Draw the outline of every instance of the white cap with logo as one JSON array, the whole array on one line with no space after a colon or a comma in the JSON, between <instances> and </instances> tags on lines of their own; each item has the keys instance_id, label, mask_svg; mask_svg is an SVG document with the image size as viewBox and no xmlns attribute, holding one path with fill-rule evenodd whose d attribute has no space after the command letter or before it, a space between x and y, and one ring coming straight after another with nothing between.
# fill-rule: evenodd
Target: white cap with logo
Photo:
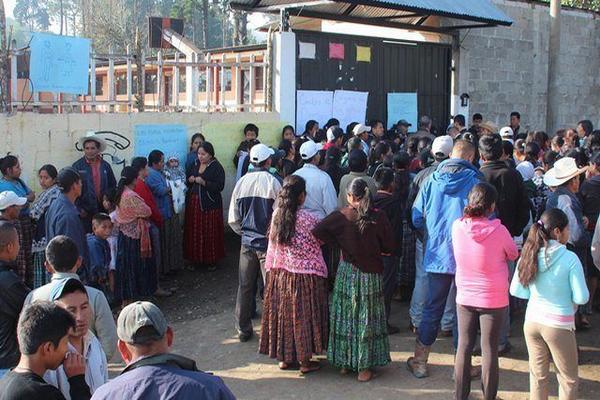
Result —
<instances>
[{"instance_id":1,"label":"white cap with logo","mask_svg":"<svg viewBox=\"0 0 600 400\"><path fill-rule=\"evenodd\" d=\"M371 130L371 128L372 127L361 124L358 124L354 126L353 130L353 134L356 136L358 136L363 133L372 131Z\"/></svg>"},{"instance_id":2,"label":"white cap with logo","mask_svg":"<svg viewBox=\"0 0 600 400\"><path fill-rule=\"evenodd\" d=\"M252 163L262 163L274 154L274 150L263 144L259 143L260 144L256 144L251 148L249 157Z\"/></svg>"},{"instance_id":3,"label":"white cap with logo","mask_svg":"<svg viewBox=\"0 0 600 400\"><path fill-rule=\"evenodd\" d=\"M321 150L323 146L321 144L313 142L314 141L310 140L301 145L299 152L303 160L307 160L312 158Z\"/></svg>"}]
</instances>

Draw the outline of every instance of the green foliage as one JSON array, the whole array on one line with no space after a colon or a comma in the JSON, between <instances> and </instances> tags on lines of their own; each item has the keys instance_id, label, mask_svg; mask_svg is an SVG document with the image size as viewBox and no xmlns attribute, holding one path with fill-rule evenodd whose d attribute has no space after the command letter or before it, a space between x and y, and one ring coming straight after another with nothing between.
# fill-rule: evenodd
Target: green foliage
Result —
<instances>
[{"instance_id":1,"label":"green foliage","mask_svg":"<svg viewBox=\"0 0 600 400\"><path fill-rule=\"evenodd\" d=\"M50 25L50 15L48 5L36 0L17 0L13 11L16 21L30 30L47 30Z\"/></svg>"},{"instance_id":2,"label":"green foliage","mask_svg":"<svg viewBox=\"0 0 600 400\"><path fill-rule=\"evenodd\" d=\"M600 11L600 0L561 0L561 5L577 8L588 10L596 11ZM549 4L551 0L540 0Z\"/></svg>"}]
</instances>

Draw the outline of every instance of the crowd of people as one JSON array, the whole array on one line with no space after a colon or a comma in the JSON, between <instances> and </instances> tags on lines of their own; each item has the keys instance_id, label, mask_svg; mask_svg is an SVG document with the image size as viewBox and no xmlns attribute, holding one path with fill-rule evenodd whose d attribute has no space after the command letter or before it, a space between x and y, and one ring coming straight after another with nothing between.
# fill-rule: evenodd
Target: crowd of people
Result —
<instances>
[{"instance_id":1,"label":"crowd of people","mask_svg":"<svg viewBox=\"0 0 600 400\"><path fill-rule=\"evenodd\" d=\"M456 399L468 399L472 379L481 377L485 399L495 399L500 383L498 358L510 352L511 320L526 308L524 330L530 361L530 391L535 398L547 398L549 360L556 365L562 399L576 399L578 380L575 329L591 329L589 318L600 297L595 295L600 274L600 135L587 120L551 135L521 128L519 112L512 112L509 124L501 129L476 113L468 129L464 115L456 115L444 134L435 131L431 118L422 115L416 130L404 119L388 130L380 119L343 127L333 118L321 128L317 121L308 121L302 134L286 125L276 148L260 143L258 126L247 124L233 161L236 172L227 223L241 239L235 316L239 341L248 342L254 335L252 319L261 314L259 352L277 360L281 369L298 369L303 375L321 369L315 356L326 354L329 364L366 382L374 378L374 368L391 363L388 335L400 332L391 310L394 297L410 301L408 328L416 334L414 355L407 360L407 367L417 379L429 376L428 356L438 335L453 337L456 354L454 378ZM35 194L21 178L20 158L10 154L0 159L0 374L0 399L99 399L119 397L142 398L150 393L179 393L181 398L229 399L234 397L220 379L197 370L194 361L169 353L174 334L161 311L147 299L173 294L164 279L182 268L215 270L225 254L222 192L227 178L213 147L200 132L192 136L189 153L183 160L156 149L145 157L135 157L116 180L111 165L101 158L107 143L91 132L78 140L85 155L70 167L41 166L37 172L42 193ZM108 381L107 363L118 350L127 365L121 377ZM472 354L482 354L482 367L472 366ZM120 310L116 324L111 309Z\"/></svg>"}]
</instances>

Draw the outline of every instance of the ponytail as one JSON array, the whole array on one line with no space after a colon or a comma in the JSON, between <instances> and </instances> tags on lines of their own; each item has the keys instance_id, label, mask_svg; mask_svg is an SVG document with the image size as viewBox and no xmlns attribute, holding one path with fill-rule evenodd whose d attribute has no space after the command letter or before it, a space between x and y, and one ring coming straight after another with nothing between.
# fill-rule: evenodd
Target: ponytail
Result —
<instances>
[{"instance_id":1,"label":"ponytail","mask_svg":"<svg viewBox=\"0 0 600 400\"><path fill-rule=\"evenodd\" d=\"M279 193L277 199L277 207L274 213L270 229L269 238L274 241L280 244L290 244L295 234L296 220L297 211L300 207L300 196L305 192L306 186L305 181L302 177L295 175L289 175L284 180L282 188Z\"/></svg>"},{"instance_id":2,"label":"ponytail","mask_svg":"<svg viewBox=\"0 0 600 400\"><path fill-rule=\"evenodd\" d=\"M356 222L358 226L360 233L363 234L368 225L375 223L375 213L372 207L372 194L365 180L356 177L350 184L348 188L348 193L352 195L355 199L359 200L359 204L356 210L358 214L358 218Z\"/></svg>"},{"instance_id":3,"label":"ponytail","mask_svg":"<svg viewBox=\"0 0 600 400\"><path fill-rule=\"evenodd\" d=\"M464 216L469 218L486 217L491 210L497 199L497 190L490 184L485 182L481 182L472 187L468 195L468 204L464 209Z\"/></svg>"},{"instance_id":4,"label":"ponytail","mask_svg":"<svg viewBox=\"0 0 600 400\"><path fill-rule=\"evenodd\" d=\"M566 214L559 209L554 208L544 212L539 220L535 223L531 227L526 241L524 245L518 267L518 274L520 283L525 287L535 280L539 268L538 263L538 256L540 249L548 247L548 242L552 239L556 240L557 238L553 236L553 231L557 228L562 232L568 225L568 218Z\"/></svg>"},{"instance_id":5,"label":"ponytail","mask_svg":"<svg viewBox=\"0 0 600 400\"><path fill-rule=\"evenodd\" d=\"M120 179L117 185L115 196L114 207L119 206L125 187L133 183L137 179L138 175L138 170L132 166L127 166L122 170Z\"/></svg>"}]
</instances>

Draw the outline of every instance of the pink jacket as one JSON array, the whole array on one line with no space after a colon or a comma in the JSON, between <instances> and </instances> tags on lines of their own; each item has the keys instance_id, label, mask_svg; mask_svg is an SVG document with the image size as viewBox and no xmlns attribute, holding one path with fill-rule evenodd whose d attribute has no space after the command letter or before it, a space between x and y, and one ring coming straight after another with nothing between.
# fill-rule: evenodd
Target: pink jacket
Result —
<instances>
[{"instance_id":1,"label":"pink jacket","mask_svg":"<svg viewBox=\"0 0 600 400\"><path fill-rule=\"evenodd\" d=\"M516 246L509 232L501 223L499 219L489 220L485 218L467 218L463 217L455 221L452 227L452 238L453 250L457 266L455 278L457 290L456 302L461 305L485 308L501 308L509 305L509 270L507 262L516 260L519 254Z\"/></svg>"}]
</instances>

